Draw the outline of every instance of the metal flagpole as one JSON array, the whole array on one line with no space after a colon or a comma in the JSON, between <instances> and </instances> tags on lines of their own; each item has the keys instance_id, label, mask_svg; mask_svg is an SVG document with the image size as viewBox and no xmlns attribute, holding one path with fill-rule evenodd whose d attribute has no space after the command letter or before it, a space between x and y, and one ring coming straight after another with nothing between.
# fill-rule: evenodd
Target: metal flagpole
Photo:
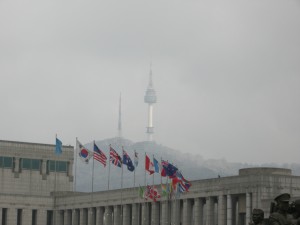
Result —
<instances>
[{"instance_id":1,"label":"metal flagpole","mask_svg":"<svg viewBox=\"0 0 300 225\"><path fill-rule=\"evenodd\" d=\"M56 174L56 170L57 156L55 151L55 162L54 160L55 164L55 175L54 190L54 224L56 224L56 216L57 212L56 207L56 195L55 197L56 193L56 185L57 179ZM57 133L55 136L55 141L57 141Z\"/></svg>"},{"instance_id":2,"label":"metal flagpole","mask_svg":"<svg viewBox=\"0 0 300 225\"><path fill-rule=\"evenodd\" d=\"M111 143L109 146L109 158L108 165L109 163L108 174L108 191L110 187L109 183L110 185L110 155Z\"/></svg>"},{"instance_id":3,"label":"metal flagpole","mask_svg":"<svg viewBox=\"0 0 300 225\"><path fill-rule=\"evenodd\" d=\"M145 154L145 167L144 180L144 184L146 188L146 151Z\"/></svg>"},{"instance_id":4,"label":"metal flagpole","mask_svg":"<svg viewBox=\"0 0 300 225\"><path fill-rule=\"evenodd\" d=\"M134 149L134 167L135 165L134 172L134 190L135 188L135 174L136 168L135 161L135 157L136 153Z\"/></svg>"},{"instance_id":5,"label":"metal flagpole","mask_svg":"<svg viewBox=\"0 0 300 225\"><path fill-rule=\"evenodd\" d=\"M123 206L122 202L123 198L123 161L121 161L121 170L122 168L121 175L121 224L123 224ZM122 159L124 159L124 149L122 145Z\"/></svg>"},{"instance_id":6,"label":"metal flagpole","mask_svg":"<svg viewBox=\"0 0 300 225\"><path fill-rule=\"evenodd\" d=\"M155 172L156 168L155 170L155 166L154 164L154 169L153 178L153 182L152 186L153 186L152 188L154 189L154 180L156 171ZM154 153L153 155L153 164L154 162Z\"/></svg>"},{"instance_id":7,"label":"metal flagpole","mask_svg":"<svg viewBox=\"0 0 300 225\"><path fill-rule=\"evenodd\" d=\"M92 155L93 159L93 161L92 168L93 166L92 173L92 193L91 197L91 199L92 197L91 202L93 202L93 198L94 184L94 151L93 153L93 157ZM93 143L95 146L95 141Z\"/></svg>"},{"instance_id":8,"label":"metal flagpole","mask_svg":"<svg viewBox=\"0 0 300 225\"><path fill-rule=\"evenodd\" d=\"M75 155L74 170L75 170L74 173L75 171L74 180L74 185L73 189L76 193L76 189L77 173L77 157L78 153L77 155L78 151L78 139L76 136L76 140L75 151L74 153Z\"/></svg>"}]
</instances>

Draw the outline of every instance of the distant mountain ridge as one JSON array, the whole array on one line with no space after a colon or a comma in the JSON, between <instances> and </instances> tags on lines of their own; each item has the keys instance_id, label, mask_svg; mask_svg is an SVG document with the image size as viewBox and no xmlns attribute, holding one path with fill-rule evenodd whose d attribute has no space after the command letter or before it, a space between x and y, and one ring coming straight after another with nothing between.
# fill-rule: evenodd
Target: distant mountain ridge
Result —
<instances>
[{"instance_id":1,"label":"distant mountain ridge","mask_svg":"<svg viewBox=\"0 0 300 225\"><path fill-rule=\"evenodd\" d=\"M95 142L101 150L103 150L109 160L109 146L111 145L118 153L122 158L122 145L133 161L134 155L134 150L138 153L139 159L139 164L134 173L127 170L127 168L124 164L123 173L123 183L122 180L122 169L113 165L107 165L105 169L103 165L96 161L91 160L88 164L83 163L78 156L75 156L76 165L76 191L92 192L92 182L93 184L93 191L101 191L109 189L114 189L143 186L146 184L160 183L161 179L160 175L156 173L154 177L147 174L145 176L145 167L144 163L145 159L145 152L152 159L154 157L159 161L162 159L167 160L178 168L187 180L196 180L213 178L237 175L240 168L257 167L276 167L293 169L292 170L293 175L300 175L300 164L278 164L270 163L268 164L254 165L242 163L230 163L223 159L212 159L206 160L201 156L181 152L156 143L157 142L134 142L127 139L116 137ZM88 143L84 146L91 150L93 149L93 143ZM93 169L94 166L94 179L92 179ZM166 182L166 178L162 178L162 182ZM108 177L110 178L108 182Z\"/></svg>"}]
</instances>

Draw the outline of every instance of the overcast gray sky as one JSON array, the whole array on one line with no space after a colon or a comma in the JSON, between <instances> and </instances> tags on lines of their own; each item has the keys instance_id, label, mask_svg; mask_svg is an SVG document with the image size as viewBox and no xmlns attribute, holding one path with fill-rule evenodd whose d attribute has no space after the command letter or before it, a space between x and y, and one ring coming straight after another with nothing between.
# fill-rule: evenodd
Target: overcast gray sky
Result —
<instances>
[{"instance_id":1,"label":"overcast gray sky","mask_svg":"<svg viewBox=\"0 0 300 225\"><path fill-rule=\"evenodd\" d=\"M154 108L155 141L183 152L201 155L205 158L223 158L231 162L261 163L266 162L300 162L300 0L284 0L203 0L101 1L50 1L32 0L22 1L0 0L0 101L1 105L0 120L0 139L53 144L56 132L63 143L74 145L76 136L83 143L117 136L118 108L118 97L122 91L123 136L134 141L146 140L147 106L143 100L148 81L150 61L152 65L154 86L157 92L158 102Z\"/></svg>"}]
</instances>

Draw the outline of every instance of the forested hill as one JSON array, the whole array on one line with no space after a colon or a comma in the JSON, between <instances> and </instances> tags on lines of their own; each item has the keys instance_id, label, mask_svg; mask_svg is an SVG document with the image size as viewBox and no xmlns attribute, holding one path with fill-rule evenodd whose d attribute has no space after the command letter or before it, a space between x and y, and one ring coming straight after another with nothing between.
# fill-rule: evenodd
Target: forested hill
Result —
<instances>
[{"instance_id":1,"label":"forested hill","mask_svg":"<svg viewBox=\"0 0 300 225\"><path fill-rule=\"evenodd\" d=\"M108 190L108 177L110 189L126 188L136 186L153 183L153 176L146 174L145 176L145 153L152 159L153 155L159 162L161 159L166 160L176 166L182 173L187 180L195 180L237 175L240 168L255 167L261 166L264 167L279 167L292 169L293 175L300 175L300 164L262 164L258 165L227 162L225 159L212 159L206 160L200 155L194 155L181 152L153 142L137 142L135 143L129 140L121 138L112 138L99 141L95 141L97 145L106 155L109 159L109 144L122 156L122 145L133 161L134 155L134 150L138 153L139 161L138 167L135 169L135 173L128 171L126 167L123 168L123 180L122 177L122 169L113 165L107 166L105 167L97 161L90 160L91 161L87 164L81 161L77 153L76 180L76 191L81 191L88 192L92 191L92 182L93 184L93 191ZM154 183L160 183L161 179L160 175L156 173L154 177ZM93 149L92 143L88 143L84 146L91 150ZM162 182L166 182L166 178L162 178ZM94 166L94 176L92 175L93 168Z\"/></svg>"}]
</instances>

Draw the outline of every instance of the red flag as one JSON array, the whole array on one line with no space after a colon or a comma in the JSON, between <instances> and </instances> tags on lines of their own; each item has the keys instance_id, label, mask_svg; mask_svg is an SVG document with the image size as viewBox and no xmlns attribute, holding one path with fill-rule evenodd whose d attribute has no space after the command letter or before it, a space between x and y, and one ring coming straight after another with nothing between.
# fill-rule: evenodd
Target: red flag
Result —
<instances>
[{"instance_id":1,"label":"red flag","mask_svg":"<svg viewBox=\"0 0 300 225\"><path fill-rule=\"evenodd\" d=\"M145 170L149 172L150 175L154 173L154 168L153 161L152 163L150 159L146 154L145 161Z\"/></svg>"},{"instance_id":2,"label":"red flag","mask_svg":"<svg viewBox=\"0 0 300 225\"><path fill-rule=\"evenodd\" d=\"M156 187L155 186L151 186L147 185L146 193L145 196L146 200L149 198L153 200L154 202L158 201L156 200L161 197Z\"/></svg>"}]
</instances>

